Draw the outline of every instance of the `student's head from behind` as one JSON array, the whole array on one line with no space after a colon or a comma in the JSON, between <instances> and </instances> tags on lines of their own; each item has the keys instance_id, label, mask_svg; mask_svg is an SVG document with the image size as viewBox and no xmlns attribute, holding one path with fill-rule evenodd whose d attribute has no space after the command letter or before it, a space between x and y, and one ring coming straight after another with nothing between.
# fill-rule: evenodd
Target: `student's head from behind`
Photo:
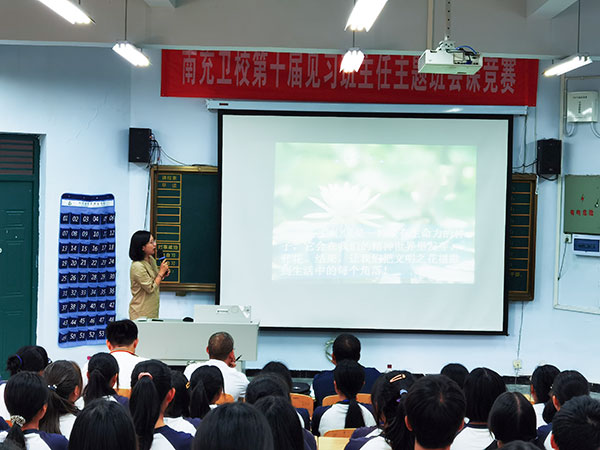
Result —
<instances>
[{"instance_id":1,"label":"student's head from behind","mask_svg":"<svg viewBox=\"0 0 600 450\"><path fill-rule=\"evenodd\" d=\"M467 404L466 415L469 419L471 423L486 423L492 406L497 397L501 394L506 391L506 386L500 375L494 371L488 368L475 368L466 378L463 388Z\"/></svg>"},{"instance_id":2,"label":"student's head from behind","mask_svg":"<svg viewBox=\"0 0 600 450\"><path fill-rule=\"evenodd\" d=\"M87 374L88 382L83 393L84 402L87 403L95 399L115 394L114 387L118 380L119 368L117 361L111 354L102 352L94 355L90 358L88 365L88 370Z\"/></svg>"},{"instance_id":3,"label":"student's head from behind","mask_svg":"<svg viewBox=\"0 0 600 450\"><path fill-rule=\"evenodd\" d=\"M287 366L281 362L277 361L271 361L264 366L261 371L261 374L272 373L280 376L285 382L289 389L290 394L292 392L293 382L291 374Z\"/></svg>"},{"instance_id":4,"label":"student's head from behind","mask_svg":"<svg viewBox=\"0 0 600 450\"><path fill-rule=\"evenodd\" d=\"M551 439L552 447L557 450L598 450L600 447L600 402L586 395L572 398L566 402L556 414L552 423L552 435Z\"/></svg>"},{"instance_id":5,"label":"student's head from behind","mask_svg":"<svg viewBox=\"0 0 600 450\"><path fill-rule=\"evenodd\" d=\"M289 403L289 393L287 385L279 375L272 373L265 373L253 378L247 386L245 399L247 403L254 404L260 399L267 396L276 396L286 398Z\"/></svg>"},{"instance_id":6,"label":"student's head from behind","mask_svg":"<svg viewBox=\"0 0 600 450\"><path fill-rule=\"evenodd\" d=\"M462 390L453 380L441 375L433 375L424 377L416 381L410 389L404 401L406 413L406 426L413 432L415 440L425 449L436 449L449 447L457 433L463 424L466 408L466 401Z\"/></svg>"},{"instance_id":7,"label":"student's head from behind","mask_svg":"<svg viewBox=\"0 0 600 450\"><path fill-rule=\"evenodd\" d=\"M334 370L334 385L338 393L349 399L354 399L363 386L365 381L365 375L364 368L356 362L352 360L341 360L336 366Z\"/></svg>"},{"instance_id":8,"label":"student's head from behind","mask_svg":"<svg viewBox=\"0 0 600 450\"><path fill-rule=\"evenodd\" d=\"M231 335L226 332L217 332L210 336L206 350L210 358L223 361L229 363L231 359L235 360L233 350L234 352L234 341Z\"/></svg>"},{"instance_id":9,"label":"student's head from behind","mask_svg":"<svg viewBox=\"0 0 600 450\"><path fill-rule=\"evenodd\" d=\"M557 411L559 411L562 405L571 399L578 396L587 395L590 393L589 384L586 378L580 373L574 370L568 370L562 372L555 377L552 387L552 401Z\"/></svg>"},{"instance_id":10,"label":"student's head from behind","mask_svg":"<svg viewBox=\"0 0 600 450\"><path fill-rule=\"evenodd\" d=\"M126 349L137 347L138 339L138 329L135 323L129 319L125 319L109 323L106 328L107 347L112 351L119 348Z\"/></svg>"},{"instance_id":11,"label":"student's head from behind","mask_svg":"<svg viewBox=\"0 0 600 450\"><path fill-rule=\"evenodd\" d=\"M268 396L260 399L254 405L265 417L271 429L275 450L303 450L304 444L302 428L296 411L289 401L282 397Z\"/></svg>"},{"instance_id":12,"label":"student's head from behind","mask_svg":"<svg viewBox=\"0 0 600 450\"><path fill-rule=\"evenodd\" d=\"M442 368L440 374L446 376L454 381L461 387L464 385L464 382L469 373L465 366L459 363L449 363Z\"/></svg>"},{"instance_id":13,"label":"student's head from behind","mask_svg":"<svg viewBox=\"0 0 600 450\"><path fill-rule=\"evenodd\" d=\"M139 230L134 233L131 238L129 250L129 256L132 261L140 261L144 260L147 254L154 254L154 244L152 236L150 232L143 230Z\"/></svg>"},{"instance_id":14,"label":"student's head from behind","mask_svg":"<svg viewBox=\"0 0 600 450\"><path fill-rule=\"evenodd\" d=\"M190 379L189 394L190 392L190 404L189 409L191 418L203 418L210 410L210 405L215 404L223 392L224 386L224 379L221 370L215 366L206 365L198 368L194 371Z\"/></svg>"},{"instance_id":15,"label":"student's head from behind","mask_svg":"<svg viewBox=\"0 0 600 450\"><path fill-rule=\"evenodd\" d=\"M175 370L171 370L171 384L173 389L175 389L175 393L165 412L165 416L174 418L183 417L189 417L189 408L190 398L188 390L189 382L183 373Z\"/></svg>"},{"instance_id":16,"label":"student's head from behind","mask_svg":"<svg viewBox=\"0 0 600 450\"><path fill-rule=\"evenodd\" d=\"M551 399L551 389L555 378L560 373L559 369L552 365L543 365L536 367L531 377L530 393L535 403L545 403Z\"/></svg>"},{"instance_id":17,"label":"student's head from behind","mask_svg":"<svg viewBox=\"0 0 600 450\"><path fill-rule=\"evenodd\" d=\"M48 395L48 386L41 376L33 372L19 372L11 377L8 381L5 388L4 399L6 407L10 415L7 419L12 422L12 426L9 431L6 439L24 448L25 448L25 438L22 429L23 425L33 425L36 429L39 422L43 417L46 411Z\"/></svg>"},{"instance_id":18,"label":"student's head from behind","mask_svg":"<svg viewBox=\"0 0 600 450\"><path fill-rule=\"evenodd\" d=\"M539 447L531 442L516 440L502 446L502 450L539 450Z\"/></svg>"},{"instance_id":19,"label":"student's head from behind","mask_svg":"<svg viewBox=\"0 0 600 450\"><path fill-rule=\"evenodd\" d=\"M171 383L171 371L167 365L157 360L147 360L137 364L131 374L131 393L129 405L139 443L140 450L149 450L152 444L154 432L154 427L160 416L164 414L175 393Z\"/></svg>"},{"instance_id":20,"label":"student's head from behind","mask_svg":"<svg viewBox=\"0 0 600 450\"><path fill-rule=\"evenodd\" d=\"M44 348L39 346L25 346L18 349L14 354L9 356L6 363L6 370L10 372L11 376L22 371L27 371L41 373L49 363L48 355Z\"/></svg>"},{"instance_id":21,"label":"student's head from behind","mask_svg":"<svg viewBox=\"0 0 600 450\"><path fill-rule=\"evenodd\" d=\"M400 401L406 394L415 381L414 375L407 371L393 371L382 374L378 377L373 386L371 394L372 402L377 423L385 423L392 420L396 415ZM404 414L401 415L403 420Z\"/></svg>"},{"instance_id":22,"label":"student's head from behind","mask_svg":"<svg viewBox=\"0 0 600 450\"><path fill-rule=\"evenodd\" d=\"M69 440L69 450L137 450L137 439L132 419L123 406L116 402L98 399L89 403L76 418Z\"/></svg>"},{"instance_id":23,"label":"student's head from behind","mask_svg":"<svg viewBox=\"0 0 600 450\"><path fill-rule=\"evenodd\" d=\"M80 396L82 388L82 376L78 365L72 361L60 360L52 363L45 368L43 375L44 380L49 387L48 407L46 413L40 423L40 430L51 433L61 433L60 428L60 416L67 414L77 414L78 410L74 403Z\"/></svg>"},{"instance_id":24,"label":"student's head from behind","mask_svg":"<svg viewBox=\"0 0 600 450\"><path fill-rule=\"evenodd\" d=\"M335 365L336 364L344 360L351 360L357 362L360 360L361 346L360 341L354 335L348 334L340 334L335 340L332 347L332 359Z\"/></svg>"},{"instance_id":25,"label":"student's head from behind","mask_svg":"<svg viewBox=\"0 0 600 450\"><path fill-rule=\"evenodd\" d=\"M197 450L274 450L271 430L266 419L254 406L247 403L236 402L221 405L210 412L201 423L197 430L192 449Z\"/></svg>"},{"instance_id":26,"label":"student's head from behind","mask_svg":"<svg viewBox=\"0 0 600 450\"><path fill-rule=\"evenodd\" d=\"M537 435L536 415L532 405L521 393L515 392L505 392L498 396L491 409L488 420L488 428L495 438L503 444L516 440L533 441Z\"/></svg>"}]
</instances>

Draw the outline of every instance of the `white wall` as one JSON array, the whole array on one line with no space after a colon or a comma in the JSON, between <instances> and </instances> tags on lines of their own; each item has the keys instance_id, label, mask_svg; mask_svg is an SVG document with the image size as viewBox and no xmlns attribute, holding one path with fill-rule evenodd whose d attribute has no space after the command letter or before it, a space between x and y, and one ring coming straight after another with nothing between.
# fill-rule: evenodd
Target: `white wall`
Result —
<instances>
[{"instance_id":1,"label":"white wall","mask_svg":"<svg viewBox=\"0 0 600 450\"><path fill-rule=\"evenodd\" d=\"M144 210L148 173L142 166L127 163L127 130L128 126L152 128L163 149L173 157L187 163L217 164L216 114L207 111L202 100L160 98L160 52L150 52L154 64L147 70L131 70L107 49L13 47L0 45L0 132L38 133L46 135L42 149L40 241L40 275L38 321L38 342L47 347L53 359L66 358L81 360L98 348L58 349L56 309L57 282L56 271L59 198L63 192L101 193L113 192L117 199L118 316L125 317L129 298L127 249L130 233L144 226ZM359 334L363 347L363 364L384 368L387 364L420 372L435 372L448 361L460 361L470 368L485 364L504 374L512 374L512 360L516 358L522 312L523 322L520 356L524 364L523 373L530 373L539 362L553 362L561 368L576 368L595 382L600 381L600 364L594 359L600 345L595 337L600 317L552 309L556 219L556 182L541 181L539 187L537 246L536 296L534 302L510 304L508 336L455 336L441 335ZM260 367L270 359L281 359L293 369L320 369L329 367L323 353L324 342L336 332L267 331L259 336L259 361L248 363L248 367ZM527 128L527 163L534 159L535 139L558 137L559 111L559 80L540 79L538 107L530 110ZM565 166L573 173L599 173L600 160L593 152L599 141L585 127L566 142ZM178 297L166 292L162 297L161 313L165 318L191 315L195 303L211 303L214 297L208 293ZM561 291L561 303L572 303L581 297L596 296L597 281L572 271L570 282L579 289ZM515 136L515 164L522 159L522 136ZM599 80L589 80L576 88L600 89ZM597 270L597 260L589 260L585 270Z\"/></svg>"}]
</instances>

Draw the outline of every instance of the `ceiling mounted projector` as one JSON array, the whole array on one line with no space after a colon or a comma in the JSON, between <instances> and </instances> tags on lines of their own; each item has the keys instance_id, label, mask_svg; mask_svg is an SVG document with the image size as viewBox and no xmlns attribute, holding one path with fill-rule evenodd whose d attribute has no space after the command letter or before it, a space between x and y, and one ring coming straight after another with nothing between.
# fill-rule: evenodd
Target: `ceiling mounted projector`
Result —
<instances>
[{"instance_id":1,"label":"ceiling mounted projector","mask_svg":"<svg viewBox=\"0 0 600 450\"><path fill-rule=\"evenodd\" d=\"M473 75L483 67L483 57L471 47L467 46L455 47L454 41L445 40L441 42L436 50L426 50L420 57L418 63L418 73L466 75Z\"/></svg>"}]
</instances>

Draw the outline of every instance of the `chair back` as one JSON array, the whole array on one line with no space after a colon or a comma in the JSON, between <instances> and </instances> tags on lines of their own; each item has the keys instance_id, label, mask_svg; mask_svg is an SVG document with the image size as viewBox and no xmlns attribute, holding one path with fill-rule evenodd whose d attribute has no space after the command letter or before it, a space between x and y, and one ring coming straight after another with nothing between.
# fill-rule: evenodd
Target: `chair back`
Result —
<instances>
[{"instance_id":1,"label":"chair back","mask_svg":"<svg viewBox=\"0 0 600 450\"><path fill-rule=\"evenodd\" d=\"M357 396L357 401L360 403L366 404L370 404L372 403L371 398L371 394L367 393L358 393Z\"/></svg>"},{"instance_id":2,"label":"chair back","mask_svg":"<svg viewBox=\"0 0 600 450\"><path fill-rule=\"evenodd\" d=\"M343 450L349 442L349 438L339 437L318 437L318 450Z\"/></svg>"},{"instance_id":3,"label":"chair back","mask_svg":"<svg viewBox=\"0 0 600 450\"><path fill-rule=\"evenodd\" d=\"M356 429L357 428L345 428L341 429L334 429L330 430L325 433L324 432L324 437L334 437L347 438L349 439L353 433Z\"/></svg>"},{"instance_id":4,"label":"chair back","mask_svg":"<svg viewBox=\"0 0 600 450\"><path fill-rule=\"evenodd\" d=\"M312 418L314 407L314 402L313 398L308 395L292 393L290 395L292 405L296 408L303 408L307 409L311 418Z\"/></svg>"},{"instance_id":5,"label":"chair back","mask_svg":"<svg viewBox=\"0 0 600 450\"><path fill-rule=\"evenodd\" d=\"M124 397L129 398L130 398L131 393L131 389L117 389L115 390L118 396L119 395Z\"/></svg>"},{"instance_id":6,"label":"chair back","mask_svg":"<svg viewBox=\"0 0 600 450\"><path fill-rule=\"evenodd\" d=\"M234 399L232 395L224 393L222 393L218 400L215 403L219 405L221 404L228 403L233 403L234 401Z\"/></svg>"},{"instance_id":7,"label":"chair back","mask_svg":"<svg viewBox=\"0 0 600 450\"><path fill-rule=\"evenodd\" d=\"M334 404L340 401L342 399L336 394L332 395L330 395L323 398L322 402L322 406L329 406Z\"/></svg>"}]
</instances>

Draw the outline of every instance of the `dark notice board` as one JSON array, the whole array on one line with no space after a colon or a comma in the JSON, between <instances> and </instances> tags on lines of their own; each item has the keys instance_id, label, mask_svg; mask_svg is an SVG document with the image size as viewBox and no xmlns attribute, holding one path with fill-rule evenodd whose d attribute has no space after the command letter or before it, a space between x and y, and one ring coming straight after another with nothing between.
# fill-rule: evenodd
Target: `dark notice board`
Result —
<instances>
[{"instance_id":1,"label":"dark notice board","mask_svg":"<svg viewBox=\"0 0 600 450\"><path fill-rule=\"evenodd\" d=\"M153 166L151 170L151 231L157 242L158 248L162 249L169 262L171 273L161 284L161 290L214 292L218 276L218 248L220 241L220 196L218 168L213 166Z\"/></svg>"},{"instance_id":2,"label":"dark notice board","mask_svg":"<svg viewBox=\"0 0 600 450\"><path fill-rule=\"evenodd\" d=\"M534 299L535 261L535 249L537 214L537 196L536 192L537 178L535 174L512 174L509 225L509 258L508 262L509 282L509 299L517 301L529 301Z\"/></svg>"}]
</instances>

